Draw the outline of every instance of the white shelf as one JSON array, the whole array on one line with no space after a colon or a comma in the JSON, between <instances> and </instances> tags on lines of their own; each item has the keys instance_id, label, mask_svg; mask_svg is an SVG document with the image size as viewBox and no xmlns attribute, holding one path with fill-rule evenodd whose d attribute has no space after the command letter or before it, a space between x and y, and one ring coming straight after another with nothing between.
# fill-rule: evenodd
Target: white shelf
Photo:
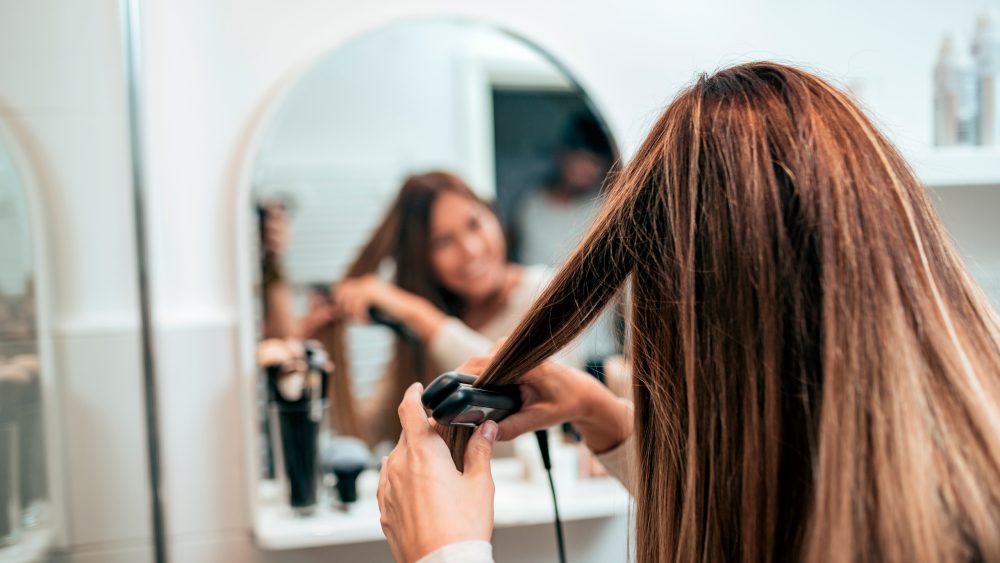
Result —
<instances>
[{"instance_id":1,"label":"white shelf","mask_svg":"<svg viewBox=\"0 0 1000 563\"><path fill-rule=\"evenodd\" d=\"M54 534L50 528L43 527L24 531L22 536L17 543L7 547L0 548L0 563L34 563L46 560L49 551L53 544Z\"/></svg>"},{"instance_id":2,"label":"white shelf","mask_svg":"<svg viewBox=\"0 0 1000 563\"><path fill-rule=\"evenodd\" d=\"M308 517L296 517L284 503L276 502L258 507L254 531L257 544L265 550L286 550L384 540L375 493L378 475L373 471L366 471L359 483L359 501L352 506L350 512L332 510L322 501L320 512ZM553 507L547 482L519 479L513 465L516 460L494 460L494 475L496 487L494 522L496 528L524 526L553 522ZM631 500L627 492L617 480L607 477L582 480L567 479L556 472L556 486L561 518L565 521L593 519L628 514Z\"/></svg>"},{"instance_id":3,"label":"white shelf","mask_svg":"<svg viewBox=\"0 0 1000 563\"><path fill-rule=\"evenodd\" d=\"M956 186L1000 186L1000 148L988 147L944 147L912 154L908 159L920 181L928 188L937 188Z\"/></svg>"}]
</instances>

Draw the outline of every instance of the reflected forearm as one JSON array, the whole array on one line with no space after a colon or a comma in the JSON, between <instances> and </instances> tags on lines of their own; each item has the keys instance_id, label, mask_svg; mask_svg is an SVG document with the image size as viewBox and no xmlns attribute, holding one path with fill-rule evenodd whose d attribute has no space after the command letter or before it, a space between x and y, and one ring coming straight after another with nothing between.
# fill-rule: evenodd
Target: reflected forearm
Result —
<instances>
[{"instance_id":1,"label":"reflected forearm","mask_svg":"<svg viewBox=\"0 0 1000 563\"><path fill-rule=\"evenodd\" d=\"M298 322L293 311L291 291L287 284L280 282L275 282L266 286L264 290L265 305L264 338L289 338L298 337Z\"/></svg>"},{"instance_id":2,"label":"reflected forearm","mask_svg":"<svg viewBox=\"0 0 1000 563\"><path fill-rule=\"evenodd\" d=\"M393 310L388 311L417 333L423 342L430 342L447 318L447 315L425 299L398 288L394 288L393 305Z\"/></svg>"}]
</instances>

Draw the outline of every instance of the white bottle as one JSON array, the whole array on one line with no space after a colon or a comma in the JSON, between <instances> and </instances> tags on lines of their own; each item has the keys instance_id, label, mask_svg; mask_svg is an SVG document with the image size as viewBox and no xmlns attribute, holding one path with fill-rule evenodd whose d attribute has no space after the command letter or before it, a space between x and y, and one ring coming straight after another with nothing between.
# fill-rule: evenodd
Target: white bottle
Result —
<instances>
[{"instance_id":1,"label":"white bottle","mask_svg":"<svg viewBox=\"0 0 1000 563\"><path fill-rule=\"evenodd\" d=\"M940 146L947 145L974 145L978 143L978 110L976 100L976 72L969 50L953 36L949 35L944 38L935 71L935 144Z\"/></svg>"},{"instance_id":2,"label":"white bottle","mask_svg":"<svg viewBox=\"0 0 1000 563\"><path fill-rule=\"evenodd\" d=\"M1000 19L996 11L990 10L982 14L978 19L972 50L977 72L977 99L979 111L979 139L981 145L993 145L1000 144L1000 85L998 81L1000 77Z\"/></svg>"}]
</instances>

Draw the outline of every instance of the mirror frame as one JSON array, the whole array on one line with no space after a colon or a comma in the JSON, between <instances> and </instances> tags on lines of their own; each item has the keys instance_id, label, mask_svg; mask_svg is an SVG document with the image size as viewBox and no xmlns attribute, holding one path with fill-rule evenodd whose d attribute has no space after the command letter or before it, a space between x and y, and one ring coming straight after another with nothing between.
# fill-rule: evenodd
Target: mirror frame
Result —
<instances>
[{"instance_id":1,"label":"mirror frame","mask_svg":"<svg viewBox=\"0 0 1000 563\"><path fill-rule=\"evenodd\" d=\"M28 135L18 130L16 123L6 114L0 113L0 149L7 152L19 182L28 213L28 217L33 279L35 293L37 354L40 363L46 462L46 473L50 509L49 520L54 536L53 547L65 549L70 546L69 504L65 449L62 395L54 350L54 331L58 329L52 321L51 251L48 241L46 218L54 216L47 207L44 185L40 180L45 174L36 174L34 170L44 170L29 155L33 146Z\"/></svg>"}]
</instances>

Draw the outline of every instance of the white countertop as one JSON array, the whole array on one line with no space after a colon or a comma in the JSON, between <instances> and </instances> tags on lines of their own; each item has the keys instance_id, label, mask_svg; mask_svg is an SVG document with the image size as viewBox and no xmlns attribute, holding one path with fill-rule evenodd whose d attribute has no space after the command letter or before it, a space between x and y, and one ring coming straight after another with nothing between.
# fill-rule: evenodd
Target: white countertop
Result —
<instances>
[{"instance_id":1,"label":"white countertop","mask_svg":"<svg viewBox=\"0 0 1000 563\"><path fill-rule=\"evenodd\" d=\"M47 527L24 530L18 541L12 545L0 548L0 563L33 563L45 560L54 540L54 535L51 529Z\"/></svg>"},{"instance_id":2,"label":"white countertop","mask_svg":"<svg viewBox=\"0 0 1000 563\"><path fill-rule=\"evenodd\" d=\"M930 188L945 188L953 186L1000 186L1000 148L994 147L937 147L908 155L908 160L923 185Z\"/></svg>"},{"instance_id":3,"label":"white countertop","mask_svg":"<svg viewBox=\"0 0 1000 563\"><path fill-rule=\"evenodd\" d=\"M378 476L375 471L365 471L359 482L359 501L347 512L332 509L329 499L322 499L317 513L308 517L297 517L281 499L262 501L257 511L254 532L258 546L268 550L283 550L384 540L375 495ZM495 505L495 528L541 524L553 521L553 510L549 486L542 473L531 479L523 478L523 464L519 459L495 459L493 465L496 488ZM560 471L554 472L561 519L567 521L599 518L629 514L630 500L628 493L618 481L609 477L575 479L570 471ZM263 493L260 498L273 497L274 483L261 484L272 491Z\"/></svg>"}]
</instances>

